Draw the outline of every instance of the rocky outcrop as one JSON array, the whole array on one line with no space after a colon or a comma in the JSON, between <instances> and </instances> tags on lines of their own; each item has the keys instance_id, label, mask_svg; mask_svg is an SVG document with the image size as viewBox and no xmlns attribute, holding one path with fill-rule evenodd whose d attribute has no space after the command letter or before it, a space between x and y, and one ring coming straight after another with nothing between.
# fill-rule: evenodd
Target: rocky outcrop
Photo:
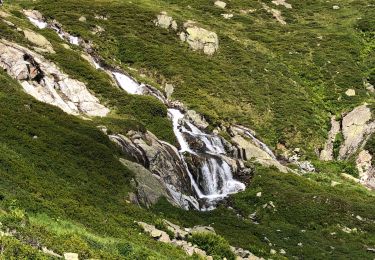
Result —
<instances>
[{"instance_id":1,"label":"rocky outcrop","mask_svg":"<svg viewBox=\"0 0 375 260\"><path fill-rule=\"evenodd\" d=\"M375 131L375 122L372 118L372 114L370 109L367 105L363 105L356 108L344 116L342 122L342 133L344 138L344 142L341 147L339 153L339 159L343 159L347 158L351 155L356 152L358 148L362 145L368 135L369 135Z\"/></svg>"},{"instance_id":2,"label":"rocky outcrop","mask_svg":"<svg viewBox=\"0 0 375 260\"><path fill-rule=\"evenodd\" d=\"M172 19L174 18L170 16L168 16L166 12L163 12L158 15L156 20L154 21L155 25L162 28L167 29L171 28L176 31L178 29L178 25L176 21Z\"/></svg>"},{"instance_id":3,"label":"rocky outcrop","mask_svg":"<svg viewBox=\"0 0 375 260\"><path fill-rule=\"evenodd\" d=\"M189 21L184 24L184 31L180 33L180 39L183 41L188 43L190 47L194 50L203 50L204 53L208 55L212 55L218 50L219 46L219 41L218 37L216 33L197 26L195 22Z\"/></svg>"},{"instance_id":4,"label":"rocky outcrop","mask_svg":"<svg viewBox=\"0 0 375 260\"><path fill-rule=\"evenodd\" d=\"M285 25L287 24L280 10L274 9L263 3L262 4L263 8L269 13L273 14L272 15L280 24Z\"/></svg>"},{"instance_id":5,"label":"rocky outcrop","mask_svg":"<svg viewBox=\"0 0 375 260\"><path fill-rule=\"evenodd\" d=\"M257 140L251 132L251 130L241 126L232 126L230 129L231 137L231 141L235 144L236 148L234 152L237 157L242 159L246 161L253 159L257 162L268 167L273 166L277 168L282 172L287 172L288 168L280 164L280 163L273 154L271 150L264 144Z\"/></svg>"},{"instance_id":6,"label":"rocky outcrop","mask_svg":"<svg viewBox=\"0 0 375 260\"><path fill-rule=\"evenodd\" d=\"M188 242L188 238L194 234L201 233L211 233L215 234L215 230L211 227L207 226L198 226L191 228L183 228L170 222L166 220L162 220L165 229L167 229L171 235L170 237L164 230L161 230L152 225L142 222L137 222L144 232L148 234L154 239L161 242L171 244L179 247L184 250L187 255L191 256L198 255L199 259L204 259L211 260L214 258L208 255L206 252L190 242ZM238 260L246 259L247 260L261 260L264 258L259 258L252 254L250 251L239 248L231 247L232 252L233 252Z\"/></svg>"},{"instance_id":7,"label":"rocky outcrop","mask_svg":"<svg viewBox=\"0 0 375 260\"><path fill-rule=\"evenodd\" d=\"M328 134L328 137L325 145L323 150L321 151L320 156L320 160L327 161L333 160L333 154L334 142L336 138L337 134L339 134L341 129L340 122L336 121L336 119L334 115L331 119L331 128Z\"/></svg>"},{"instance_id":8,"label":"rocky outcrop","mask_svg":"<svg viewBox=\"0 0 375 260\"><path fill-rule=\"evenodd\" d=\"M100 104L98 99L89 92L84 83L73 79L59 70L54 64L48 61L42 56L16 44L1 40L0 43L0 66L7 71L9 75L18 80L19 80L25 91L38 100L58 107L67 113L75 115L83 114L89 116L105 116L109 113L109 109Z\"/></svg>"},{"instance_id":9,"label":"rocky outcrop","mask_svg":"<svg viewBox=\"0 0 375 260\"><path fill-rule=\"evenodd\" d=\"M362 150L359 154L356 160L356 165L359 173L360 181L362 184L372 189L375 189L375 165L372 165L372 161L373 157L367 150Z\"/></svg>"},{"instance_id":10,"label":"rocky outcrop","mask_svg":"<svg viewBox=\"0 0 375 260\"><path fill-rule=\"evenodd\" d=\"M161 181L164 190L168 191L168 199L174 202L181 207L186 209L193 208L199 208L199 202L193 197L194 193L184 162L181 158L176 148L169 144L160 140L150 132L145 133L130 131L127 136L121 135L109 135L110 139L120 146L121 149L136 162L141 164L149 171ZM166 195L166 192L159 193L151 198L144 197L146 204L152 202L158 195ZM147 182L146 187L152 184ZM143 189L148 189L145 187L140 187ZM162 187L159 187L161 192Z\"/></svg>"},{"instance_id":11,"label":"rocky outcrop","mask_svg":"<svg viewBox=\"0 0 375 260\"><path fill-rule=\"evenodd\" d=\"M331 120L331 129L328 135L328 138L324 147L320 154L320 159L327 161L335 159L333 155L333 147L335 139L338 134L342 134L343 140L340 145L338 157L337 159L342 160L347 159L358 151L366 142L368 136L375 132L375 121L373 120L371 111L369 107L365 104L355 108L347 114L343 114L341 122L336 121L333 117Z\"/></svg>"},{"instance_id":12,"label":"rocky outcrop","mask_svg":"<svg viewBox=\"0 0 375 260\"><path fill-rule=\"evenodd\" d=\"M155 175L150 171L140 164L123 159L119 161L135 174L136 186L136 194L137 202L142 205L149 207L157 203L160 198L163 197L168 198L170 203L175 204L174 200L170 199L170 197L166 188L160 177Z\"/></svg>"}]
</instances>

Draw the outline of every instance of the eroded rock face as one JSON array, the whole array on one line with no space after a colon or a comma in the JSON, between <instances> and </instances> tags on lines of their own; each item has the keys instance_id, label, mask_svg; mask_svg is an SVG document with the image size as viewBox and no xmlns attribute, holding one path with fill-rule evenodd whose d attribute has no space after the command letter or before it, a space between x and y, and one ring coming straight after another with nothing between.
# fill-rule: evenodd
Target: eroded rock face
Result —
<instances>
[{"instance_id":1,"label":"eroded rock face","mask_svg":"<svg viewBox=\"0 0 375 260\"><path fill-rule=\"evenodd\" d=\"M328 134L328 136L324 149L321 151L320 156L320 160L326 161L330 161L334 159L333 156L333 147L335 139L337 134L339 134L341 129L340 122L337 121L334 115L331 119L331 129Z\"/></svg>"},{"instance_id":2,"label":"eroded rock face","mask_svg":"<svg viewBox=\"0 0 375 260\"><path fill-rule=\"evenodd\" d=\"M168 192L167 198L173 201L181 207L186 209L193 208L199 208L198 202L196 200L193 196L194 195L186 167L177 150L175 147L165 142L158 140L156 136L149 132L143 133L130 131L127 136L119 135L110 135L109 138L121 147L125 153L132 157L135 161L141 164L155 176L160 179L165 188Z\"/></svg>"},{"instance_id":3,"label":"eroded rock face","mask_svg":"<svg viewBox=\"0 0 375 260\"><path fill-rule=\"evenodd\" d=\"M185 32L180 32L180 38L182 41L186 41L193 50L203 50L204 53L208 55L212 55L218 50L219 46L219 40L217 35L215 32L209 31L203 28L196 26L194 22L189 21L184 24Z\"/></svg>"},{"instance_id":4,"label":"eroded rock face","mask_svg":"<svg viewBox=\"0 0 375 260\"><path fill-rule=\"evenodd\" d=\"M58 107L68 114L78 115L83 114L89 116L105 116L109 113L109 109L100 104L98 99L88 91L84 83L73 79L59 70L54 64L48 61L42 56L16 44L2 40L0 43L0 67L6 70L8 74L19 81L26 92L38 100Z\"/></svg>"},{"instance_id":5,"label":"eroded rock face","mask_svg":"<svg viewBox=\"0 0 375 260\"><path fill-rule=\"evenodd\" d=\"M342 134L344 140L340 147L339 154L337 159L342 160L348 158L360 149L366 142L368 136L375 132L375 122L372 118L372 114L370 108L365 104L355 108L350 112L343 116L343 118L341 122L335 120L335 117L331 118L331 129L328 135L328 138L324 147L320 154L320 159L326 161L333 160L333 146L335 139L338 134Z\"/></svg>"},{"instance_id":6,"label":"eroded rock face","mask_svg":"<svg viewBox=\"0 0 375 260\"><path fill-rule=\"evenodd\" d=\"M366 137L375 131L375 121L372 120L372 114L369 107L367 105L363 105L356 108L343 117L342 124L342 133L344 138L344 142L341 147L339 153L339 159L344 159L355 153L360 146L365 140Z\"/></svg>"}]
</instances>

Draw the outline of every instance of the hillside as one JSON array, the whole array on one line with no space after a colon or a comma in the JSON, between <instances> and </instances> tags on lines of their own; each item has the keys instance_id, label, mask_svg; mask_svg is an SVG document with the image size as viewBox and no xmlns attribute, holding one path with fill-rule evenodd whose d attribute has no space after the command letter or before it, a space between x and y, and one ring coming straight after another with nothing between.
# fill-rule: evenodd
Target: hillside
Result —
<instances>
[{"instance_id":1,"label":"hillside","mask_svg":"<svg viewBox=\"0 0 375 260\"><path fill-rule=\"evenodd\" d=\"M365 0L332 2L322 1L249 1L241 0L221 2L197 0L169 1L79 0L38 1L15 0L5 2L0 8L0 233L0 259L181 259L374 259L375 253L375 93L375 1ZM150 231L147 224L154 225Z\"/></svg>"}]
</instances>

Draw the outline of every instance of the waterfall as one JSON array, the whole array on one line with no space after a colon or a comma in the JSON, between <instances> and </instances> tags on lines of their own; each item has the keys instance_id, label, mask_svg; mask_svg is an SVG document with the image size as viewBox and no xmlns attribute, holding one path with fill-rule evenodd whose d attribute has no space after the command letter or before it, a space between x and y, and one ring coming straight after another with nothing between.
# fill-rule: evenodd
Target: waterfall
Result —
<instances>
[{"instance_id":1,"label":"waterfall","mask_svg":"<svg viewBox=\"0 0 375 260\"><path fill-rule=\"evenodd\" d=\"M192 188L198 198L206 202L203 207L199 207L199 202L174 190L172 186L168 188L177 201L182 196L196 208L202 210L209 210L214 209L216 202L231 194L244 190L246 188L244 184L233 179L232 168L224 158L226 154L225 148L221 138L217 135L213 135L202 132L199 128L187 120L184 120L185 116L180 110L169 108L168 113L173 123L173 130L180 146L179 156L185 167L191 182ZM150 95L155 97L168 106L168 101L160 91L153 87L138 83L130 77L124 74L111 69L104 69L113 75L119 86L129 94L142 95ZM80 45L80 39L65 32L57 24L53 24L49 27L56 31L60 38L66 40L74 45ZM198 173L194 178L184 154L187 156L194 156L200 160L199 164L196 169ZM186 139L184 135L188 135L191 141L196 141L204 144L204 147L198 151L194 150ZM28 17L31 22L40 29L46 28L48 24L44 22ZM93 65L96 69L103 69L92 55Z\"/></svg>"},{"instance_id":2,"label":"waterfall","mask_svg":"<svg viewBox=\"0 0 375 260\"><path fill-rule=\"evenodd\" d=\"M186 161L184 157L184 153L187 153L193 156L197 156L202 162L199 167L199 175L196 180L188 169L190 180L199 197L208 200L208 202L214 202L225 197L230 194L236 193L245 189L245 185L242 183L233 179L232 170L228 163L220 157L225 153L225 149L220 137L213 135L206 134L190 122L186 121L187 128L183 125L184 121L184 116L181 111L174 109L168 109L168 111L173 123L173 129L180 146L180 153L182 158ZM184 135L188 135L195 140L203 142L206 145L204 151L194 151L190 146Z\"/></svg>"},{"instance_id":3,"label":"waterfall","mask_svg":"<svg viewBox=\"0 0 375 260\"><path fill-rule=\"evenodd\" d=\"M112 72L120 87L128 93L130 94L134 94L138 95L142 94L143 90L142 92L143 87L144 86L140 85L129 77L124 74L117 72Z\"/></svg>"},{"instance_id":4,"label":"waterfall","mask_svg":"<svg viewBox=\"0 0 375 260\"><path fill-rule=\"evenodd\" d=\"M45 29L48 25L45 21L36 19L32 17L27 16L27 17L31 23L40 29Z\"/></svg>"}]
</instances>

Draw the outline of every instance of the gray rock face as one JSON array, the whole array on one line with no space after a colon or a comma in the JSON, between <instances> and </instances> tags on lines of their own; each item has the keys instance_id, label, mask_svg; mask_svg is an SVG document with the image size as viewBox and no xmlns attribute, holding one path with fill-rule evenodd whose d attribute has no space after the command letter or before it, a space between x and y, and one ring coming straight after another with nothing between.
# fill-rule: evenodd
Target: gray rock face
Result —
<instances>
[{"instance_id":1,"label":"gray rock face","mask_svg":"<svg viewBox=\"0 0 375 260\"><path fill-rule=\"evenodd\" d=\"M147 207L149 207L157 203L161 197L170 198L167 190L160 178L160 177L156 176L140 164L126 160L120 159L121 163L129 169L136 174L137 192L136 196L139 203ZM169 199L172 204L175 204L173 200Z\"/></svg>"},{"instance_id":2,"label":"gray rock face","mask_svg":"<svg viewBox=\"0 0 375 260\"><path fill-rule=\"evenodd\" d=\"M182 41L186 41L193 50L203 50L204 53L208 55L212 55L218 50L219 46L219 40L217 35L215 32L209 31L203 28L196 26L194 22L189 21L184 24L185 32L180 32L180 38Z\"/></svg>"},{"instance_id":3,"label":"gray rock face","mask_svg":"<svg viewBox=\"0 0 375 260\"><path fill-rule=\"evenodd\" d=\"M340 147L338 159L341 160L346 159L352 155L360 149L366 142L368 136L375 132L375 122L372 116L370 108L365 104L355 108L350 112L343 116L343 118L341 122L336 121L334 117L331 120L331 129L328 135L328 138L324 147L320 154L320 159L326 161L333 160L333 145L335 138L337 134L342 133L344 140Z\"/></svg>"},{"instance_id":4,"label":"gray rock face","mask_svg":"<svg viewBox=\"0 0 375 260\"><path fill-rule=\"evenodd\" d=\"M372 115L370 109L367 105L363 105L356 108L343 117L342 124L342 133L344 137L344 142L340 149L339 154L339 159L343 159L347 158L351 155L356 152L359 147L363 144L367 136L374 132L375 132L375 122L372 118Z\"/></svg>"},{"instance_id":5,"label":"gray rock face","mask_svg":"<svg viewBox=\"0 0 375 260\"><path fill-rule=\"evenodd\" d=\"M89 92L83 83L73 79L59 70L54 64L48 61L42 56L16 44L1 40L0 43L0 67L6 70L8 74L19 81L26 92L38 100L58 107L68 114L78 115L81 114L89 116L105 116L109 113L109 109L100 104L99 100Z\"/></svg>"},{"instance_id":6,"label":"gray rock face","mask_svg":"<svg viewBox=\"0 0 375 260\"><path fill-rule=\"evenodd\" d=\"M168 197L166 197L181 207L186 209L198 207L198 203L193 196L194 194L186 167L177 150L175 147L165 142L158 140L156 136L149 132L143 133L130 131L127 137L120 135L109 135L110 139L120 146L126 154L131 156L135 161L141 164L151 172L155 176L159 177L168 193Z\"/></svg>"}]
</instances>

